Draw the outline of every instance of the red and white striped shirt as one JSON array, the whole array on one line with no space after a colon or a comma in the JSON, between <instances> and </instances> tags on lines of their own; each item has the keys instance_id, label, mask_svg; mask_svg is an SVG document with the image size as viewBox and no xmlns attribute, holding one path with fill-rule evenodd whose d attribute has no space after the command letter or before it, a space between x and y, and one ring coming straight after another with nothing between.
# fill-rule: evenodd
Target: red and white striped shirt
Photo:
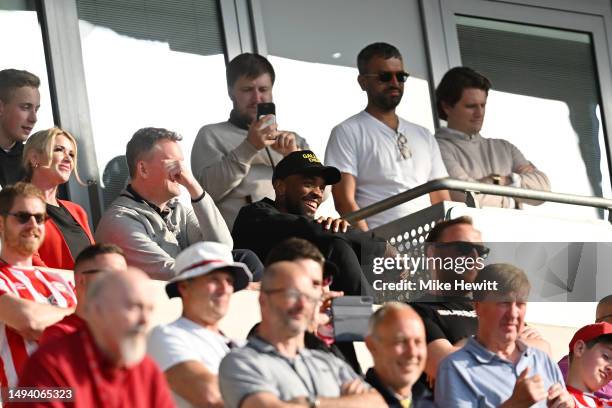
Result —
<instances>
[{"instance_id":1,"label":"red and white striped shirt","mask_svg":"<svg viewBox=\"0 0 612 408\"><path fill-rule=\"evenodd\" d=\"M568 392L573 396L577 408L603 408L612 407L612 400L603 399L598 397L593 394L583 392L571 386L567 385Z\"/></svg>"},{"instance_id":2,"label":"red and white striped shirt","mask_svg":"<svg viewBox=\"0 0 612 408\"><path fill-rule=\"evenodd\" d=\"M72 284L59 275L41 271L33 267L14 267L0 261L0 296L9 293L20 298L36 302L66 308L76 306L76 298ZM12 387L17 385L18 381L17 376L27 359L38 346L37 342L24 340L19 333L0 320L0 387Z\"/></svg>"}]
</instances>

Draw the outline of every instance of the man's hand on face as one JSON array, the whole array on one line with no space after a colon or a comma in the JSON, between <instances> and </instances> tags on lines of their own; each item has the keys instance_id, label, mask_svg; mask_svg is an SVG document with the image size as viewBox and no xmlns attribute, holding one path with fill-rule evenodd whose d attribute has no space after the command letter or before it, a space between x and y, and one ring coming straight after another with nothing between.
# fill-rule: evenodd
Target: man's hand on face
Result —
<instances>
[{"instance_id":1,"label":"man's hand on face","mask_svg":"<svg viewBox=\"0 0 612 408\"><path fill-rule=\"evenodd\" d=\"M512 394L509 400L513 402L512 406L529 407L537 402L547 398L548 394L544 386L544 382L540 376L536 374L532 377L528 377L529 368L525 368L518 377Z\"/></svg>"},{"instance_id":2,"label":"man's hand on face","mask_svg":"<svg viewBox=\"0 0 612 408\"><path fill-rule=\"evenodd\" d=\"M329 217L320 217L316 219L316 222L322 224L323 228L335 232L341 232L345 233L350 225L348 221L340 218L336 219Z\"/></svg>"},{"instance_id":3,"label":"man's hand on face","mask_svg":"<svg viewBox=\"0 0 612 408\"><path fill-rule=\"evenodd\" d=\"M192 174L187 168L183 160L164 160L164 165L171 181L176 182L184 186L188 191L192 199L196 199L202 195L204 191Z\"/></svg>"},{"instance_id":4,"label":"man's hand on face","mask_svg":"<svg viewBox=\"0 0 612 408\"><path fill-rule=\"evenodd\" d=\"M266 127L265 125L267 121L273 118L273 115L267 115L251 123L247 136L247 140L258 150L260 150L267 146L271 146L276 143L279 132L277 132L277 125L274 123Z\"/></svg>"},{"instance_id":5,"label":"man's hand on face","mask_svg":"<svg viewBox=\"0 0 612 408\"><path fill-rule=\"evenodd\" d=\"M547 403L547 407L552 408L574 408L575 406L574 400L565 387L561 386L558 382L552 386L548 389Z\"/></svg>"},{"instance_id":6,"label":"man's hand on face","mask_svg":"<svg viewBox=\"0 0 612 408\"><path fill-rule=\"evenodd\" d=\"M283 157L288 155L288 154L298 150L296 138L295 134L291 132L285 131L277 131L277 137L275 143L271 145L271 148L281 154Z\"/></svg>"}]
</instances>

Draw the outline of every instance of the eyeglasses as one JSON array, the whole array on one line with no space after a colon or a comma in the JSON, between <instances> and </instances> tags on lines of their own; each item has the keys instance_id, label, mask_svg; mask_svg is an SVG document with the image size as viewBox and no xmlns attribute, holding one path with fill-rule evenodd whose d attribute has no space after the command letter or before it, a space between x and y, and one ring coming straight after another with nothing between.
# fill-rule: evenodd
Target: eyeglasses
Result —
<instances>
[{"instance_id":1,"label":"eyeglasses","mask_svg":"<svg viewBox=\"0 0 612 408\"><path fill-rule=\"evenodd\" d=\"M395 72L384 71L376 74L361 74L362 76L369 77L375 77L381 82L386 83L391 81L394 76L399 83L405 83L408 78L411 75L405 71Z\"/></svg>"},{"instance_id":2,"label":"eyeglasses","mask_svg":"<svg viewBox=\"0 0 612 408\"><path fill-rule=\"evenodd\" d=\"M456 242L442 243L435 243L434 245L439 248L449 248L456 252L460 256L467 256L471 255L475 250L480 258L486 259L490 252L490 248L483 245L470 242L462 241L454 241Z\"/></svg>"},{"instance_id":3,"label":"eyeglasses","mask_svg":"<svg viewBox=\"0 0 612 408\"><path fill-rule=\"evenodd\" d=\"M12 213L7 213L7 214L15 217L20 224L25 224L29 222L32 216L34 218L36 223L40 225L44 223L48 219L48 215L45 213L38 213L34 214L23 211Z\"/></svg>"},{"instance_id":4,"label":"eyeglasses","mask_svg":"<svg viewBox=\"0 0 612 408\"><path fill-rule=\"evenodd\" d=\"M403 134L402 133L398 133L397 142L398 147L403 160L405 160L410 159L412 154L410 149L408 145L408 141L407 137Z\"/></svg>"},{"instance_id":5,"label":"eyeglasses","mask_svg":"<svg viewBox=\"0 0 612 408\"><path fill-rule=\"evenodd\" d=\"M320 296L316 296L301 292L296 289L291 289L280 288L274 289L263 290L264 293L269 294L273 294L280 293L284 295L284 297L291 301L291 303L295 303L299 299L303 298L306 301L314 304L320 301Z\"/></svg>"}]
</instances>

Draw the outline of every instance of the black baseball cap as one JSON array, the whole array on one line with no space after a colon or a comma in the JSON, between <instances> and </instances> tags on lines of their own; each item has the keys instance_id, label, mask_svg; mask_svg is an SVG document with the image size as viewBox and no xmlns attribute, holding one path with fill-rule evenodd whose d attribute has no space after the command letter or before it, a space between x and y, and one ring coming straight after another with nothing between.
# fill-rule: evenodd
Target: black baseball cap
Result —
<instances>
[{"instance_id":1,"label":"black baseball cap","mask_svg":"<svg viewBox=\"0 0 612 408\"><path fill-rule=\"evenodd\" d=\"M289 176L298 174L303 175L313 175L322 177L327 185L332 185L338 183L341 178L340 172L337 168L330 166L324 166L314 153L309 150L302 150L293 152L284 157L276 166L274 170L272 180L283 179Z\"/></svg>"}]
</instances>

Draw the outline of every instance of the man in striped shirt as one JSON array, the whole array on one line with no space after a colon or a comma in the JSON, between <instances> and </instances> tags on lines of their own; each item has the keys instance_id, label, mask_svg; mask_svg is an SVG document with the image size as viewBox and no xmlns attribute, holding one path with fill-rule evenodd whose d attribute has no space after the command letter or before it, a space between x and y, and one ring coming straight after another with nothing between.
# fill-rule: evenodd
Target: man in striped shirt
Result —
<instances>
[{"instance_id":1,"label":"man in striped shirt","mask_svg":"<svg viewBox=\"0 0 612 408\"><path fill-rule=\"evenodd\" d=\"M30 184L20 182L4 188L0 193L0 239L2 243L0 254L0 387L15 386L21 369L28 357L37 347L37 341L44 329L74 311L76 298L71 284L60 276L32 267L32 257L37 251L43 241L45 233L46 207L44 198L40 190Z\"/></svg>"}]
</instances>

